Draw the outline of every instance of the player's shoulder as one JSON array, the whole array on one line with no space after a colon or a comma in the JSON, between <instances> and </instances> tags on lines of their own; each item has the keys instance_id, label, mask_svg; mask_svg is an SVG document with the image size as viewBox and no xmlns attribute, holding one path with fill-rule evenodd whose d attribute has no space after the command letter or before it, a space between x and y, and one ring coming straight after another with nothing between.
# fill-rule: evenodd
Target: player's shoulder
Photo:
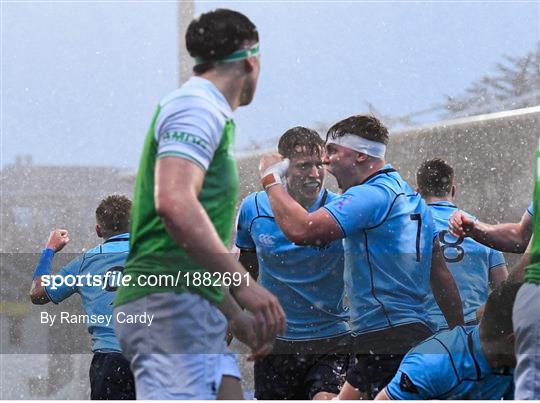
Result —
<instances>
[{"instance_id":1,"label":"player's shoulder","mask_svg":"<svg viewBox=\"0 0 540 403\"><path fill-rule=\"evenodd\" d=\"M265 191L261 191L251 193L242 200L240 207L241 214L245 216L252 216L254 217L262 215L268 215L268 211L270 211L270 205L268 197Z\"/></svg>"},{"instance_id":2,"label":"player's shoulder","mask_svg":"<svg viewBox=\"0 0 540 403\"><path fill-rule=\"evenodd\" d=\"M183 110L190 110L190 113L198 113L204 115L210 116L223 122L232 117L232 110L224 97L214 85L209 81L199 77L193 77L179 88L174 90L162 98L159 104L161 110L160 114L167 115L168 111L174 111L174 113L178 113Z\"/></svg>"},{"instance_id":3,"label":"player's shoulder","mask_svg":"<svg viewBox=\"0 0 540 403\"><path fill-rule=\"evenodd\" d=\"M330 190L325 188L324 190L326 193L326 199L324 203L325 204L326 204L340 197L341 195Z\"/></svg>"},{"instance_id":4,"label":"player's shoulder","mask_svg":"<svg viewBox=\"0 0 540 403\"><path fill-rule=\"evenodd\" d=\"M390 393L397 395L414 390L424 398L439 398L460 382L459 360L455 357L460 355L464 346L462 334L453 330L443 331L425 340L408 352L401 363L393 385L389 389Z\"/></svg>"}]
</instances>

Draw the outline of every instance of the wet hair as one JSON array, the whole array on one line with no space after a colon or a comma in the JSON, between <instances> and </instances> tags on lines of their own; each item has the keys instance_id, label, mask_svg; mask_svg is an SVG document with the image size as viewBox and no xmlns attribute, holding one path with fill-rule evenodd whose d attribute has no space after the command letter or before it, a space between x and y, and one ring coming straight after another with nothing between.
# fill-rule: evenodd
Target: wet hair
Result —
<instances>
[{"instance_id":1,"label":"wet hair","mask_svg":"<svg viewBox=\"0 0 540 403\"><path fill-rule=\"evenodd\" d=\"M487 341L496 341L505 338L513 332L512 313L514 303L518 290L522 284L508 281L502 284L491 292L487 300L484 313L480 323L480 327L481 337Z\"/></svg>"},{"instance_id":2,"label":"wet hair","mask_svg":"<svg viewBox=\"0 0 540 403\"><path fill-rule=\"evenodd\" d=\"M382 122L372 115L356 115L347 118L333 125L327 132L326 141L344 136L346 134L352 134L373 141L387 145L389 140L388 130L382 123Z\"/></svg>"},{"instance_id":3,"label":"wet hair","mask_svg":"<svg viewBox=\"0 0 540 403\"><path fill-rule=\"evenodd\" d=\"M454 171L452 167L443 160L439 158L435 158L433 159L424 161L418 170L416 175L416 179L420 194L424 197L443 197L449 194L451 191L454 179Z\"/></svg>"},{"instance_id":4,"label":"wet hair","mask_svg":"<svg viewBox=\"0 0 540 403\"><path fill-rule=\"evenodd\" d=\"M311 129L299 126L287 130L280 138L278 145L278 151L284 158L290 158L299 154L305 154L312 155L314 154L321 155L324 146L324 142L317 132Z\"/></svg>"},{"instance_id":5,"label":"wet hair","mask_svg":"<svg viewBox=\"0 0 540 403\"><path fill-rule=\"evenodd\" d=\"M131 201L128 197L121 195L110 195L101 201L96 210L96 220L105 232L113 233L121 233L129 231L130 221L131 205L132 205Z\"/></svg>"},{"instance_id":6,"label":"wet hair","mask_svg":"<svg viewBox=\"0 0 540 403\"><path fill-rule=\"evenodd\" d=\"M185 39L186 47L190 55L195 58L201 58L205 63L193 67L194 72L200 74L205 72L215 67L218 61L240 49L244 46L245 42L258 42L259 38L256 26L244 15L238 12L227 9L216 9L216 10L204 13L190 23L186 32Z\"/></svg>"}]
</instances>

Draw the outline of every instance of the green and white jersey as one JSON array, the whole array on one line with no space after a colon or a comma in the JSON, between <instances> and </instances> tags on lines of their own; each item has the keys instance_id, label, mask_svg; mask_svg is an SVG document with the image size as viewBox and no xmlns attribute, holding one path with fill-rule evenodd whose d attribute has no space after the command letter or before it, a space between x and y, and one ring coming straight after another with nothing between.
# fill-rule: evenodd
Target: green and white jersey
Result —
<instances>
[{"instance_id":1,"label":"green and white jersey","mask_svg":"<svg viewBox=\"0 0 540 403\"><path fill-rule=\"evenodd\" d=\"M164 98L159 104L146 138L137 177L132 210L130 246L130 251L124 271L124 276L131 275L130 285L118 288L114 306L121 305L155 292L196 292L213 303L220 303L223 297L220 287L211 285L206 286L195 280L194 272L205 272L205 269L190 259L185 252L168 234L161 218L156 212L154 200L154 176L157 159L164 157L177 157L187 159L200 166L205 172L204 184L198 198L213 224L224 245L228 245L231 235L239 183L236 163L233 152L235 127L232 117L232 111L223 94L208 80L193 76L187 83ZM156 284L157 277L160 283Z\"/></svg>"},{"instance_id":2,"label":"green and white jersey","mask_svg":"<svg viewBox=\"0 0 540 403\"><path fill-rule=\"evenodd\" d=\"M531 283L540 284L540 214L536 214L540 211L540 143L536 155L536 163L535 188L533 198L533 205L531 211L532 213L534 210L533 217L533 237L530 264L526 269L525 276L525 281Z\"/></svg>"}]
</instances>

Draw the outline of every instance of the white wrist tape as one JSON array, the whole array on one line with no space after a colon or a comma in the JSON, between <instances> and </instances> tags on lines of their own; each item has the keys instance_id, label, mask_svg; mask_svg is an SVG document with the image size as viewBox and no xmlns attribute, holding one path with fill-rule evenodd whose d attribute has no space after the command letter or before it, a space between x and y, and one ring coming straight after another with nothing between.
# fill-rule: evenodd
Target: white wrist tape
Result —
<instances>
[{"instance_id":1,"label":"white wrist tape","mask_svg":"<svg viewBox=\"0 0 540 403\"><path fill-rule=\"evenodd\" d=\"M269 188L274 185L283 183L286 174L290 163L289 159L285 159L269 167L263 172L261 180L262 185L265 190Z\"/></svg>"}]
</instances>

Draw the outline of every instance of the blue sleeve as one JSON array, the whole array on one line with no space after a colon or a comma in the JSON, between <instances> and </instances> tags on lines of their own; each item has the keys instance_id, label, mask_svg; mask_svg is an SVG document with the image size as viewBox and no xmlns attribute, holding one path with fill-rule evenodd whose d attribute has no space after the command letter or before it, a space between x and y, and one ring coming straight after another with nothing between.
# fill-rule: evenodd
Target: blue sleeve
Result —
<instances>
[{"instance_id":1,"label":"blue sleeve","mask_svg":"<svg viewBox=\"0 0 540 403\"><path fill-rule=\"evenodd\" d=\"M527 209L527 212L532 216L534 216L534 208L533 203L532 201Z\"/></svg>"},{"instance_id":2,"label":"blue sleeve","mask_svg":"<svg viewBox=\"0 0 540 403\"><path fill-rule=\"evenodd\" d=\"M251 236L250 228L252 220L256 215L254 216L252 212L253 208L254 200L252 196L250 195L243 201L240 207L237 219L236 234L235 244L238 248L246 250L255 250L256 246Z\"/></svg>"},{"instance_id":3,"label":"blue sleeve","mask_svg":"<svg viewBox=\"0 0 540 403\"><path fill-rule=\"evenodd\" d=\"M433 350L429 350L433 348L437 349L437 346L430 347L426 345L434 342L429 340L422 346L429 351L423 352L410 351L403 360L395 376L386 387L387 394L393 400L423 400L436 398L440 398L455 385L457 379L449 358L447 354L437 353Z\"/></svg>"},{"instance_id":4,"label":"blue sleeve","mask_svg":"<svg viewBox=\"0 0 540 403\"><path fill-rule=\"evenodd\" d=\"M83 260L83 256L80 256L63 267L55 274L51 280L51 284L45 287L45 291L51 301L56 304L62 301L77 292L76 281L76 277L80 270ZM68 286L66 282L61 280L65 280L69 275ZM58 279L55 282L54 278Z\"/></svg>"},{"instance_id":5,"label":"blue sleeve","mask_svg":"<svg viewBox=\"0 0 540 403\"><path fill-rule=\"evenodd\" d=\"M344 194L324 206L333 217L341 228L345 237L350 236L364 229L378 225L385 217L390 207L393 200L390 191L380 186L370 185L360 185L347 190Z\"/></svg>"},{"instance_id":6,"label":"blue sleeve","mask_svg":"<svg viewBox=\"0 0 540 403\"><path fill-rule=\"evenodd\" d=\"M494 249L490 249L489 256L489 270L491 270L499 266L507 264L506 263L503 253Z\"/></svg>"}]
</instances>

